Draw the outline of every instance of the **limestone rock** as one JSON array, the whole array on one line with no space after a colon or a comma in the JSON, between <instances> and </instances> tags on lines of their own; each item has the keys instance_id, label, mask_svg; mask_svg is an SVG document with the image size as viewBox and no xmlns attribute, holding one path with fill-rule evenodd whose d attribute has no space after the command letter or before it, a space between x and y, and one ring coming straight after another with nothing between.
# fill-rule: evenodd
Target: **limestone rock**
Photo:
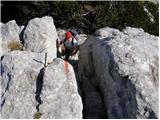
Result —
<instances>
[{"instance_id":1,"label":"limestone rock","mask_svg":"<svg viewBox=\"0 0 160 120\"><path fill-rule=\"evenodd\" d=\"M87 35L85 34L80 34L77 36L78 40L78 45L79 45L83 44L86 40L87 39Z\"/></svg>"},{"instance_id":2,"label":"limestone rock","mask_svg":"<svg viewBox=\"0 0 160 120\"><path fill-rule=\"evenodd\" d=\"M158 118L159 109L158 88L159 88L158 81L158 68L159 64L158 47L158 37L146 33L141 29L128 27L121 32L119 30L106 27L97 31L81 46L80 51L79 63L78 67L79 75L78 73L80 79L79 84L81 88L84 101L84 117L87 118Z\"/></svg>"},{"instance_id":3,"label":"limestone rock","mask_svg":"<svg viewBox=\"0 0 160 120\"><path fill-rule=\"evenodd\" d=\"M58 28L57 31L58 36L59 40L58 38L59 41L57 42L59 42L65 39L65 33L68 31L63 29Z\"/></svg>"},{"instance_id":4,"label":"limestone rock","mask_svg":"<svg viewBox=\"0 0 160 120\"><path fill-rule=\"evenodd\" d=\"M8 52L9 51L16 49L18 49L14 46L16 42L16 45L22 46L19 36L19 35L21 31L20 32L20 27L17 25L15 20L11 20L13 21L10 21L5 24L1 23L0 25L1 29L1 41L0 39L1 43L1 55L2 55Z\"/></svg>"},{"instance_id":5,"label":"limestone rock","mask_svg":"<svg viewBox=\"0 0 160 120\"><path fill-rule=\"evenodd\" d=\"M26 51L13 51L10 53L8 53L3 56L1 66L1 79L2 77L1 84L2 89L1 106L1 117L6 119L11 118L22 119L26 118L27 119L33 119L35 114L37 110L36 109L37 102L35 98L36 94L37 87L36 86L38 79L37 77L41 68L43 67L44 59L44 54L40 53L34 53Z\"/></svg>"},{"instance_id":6,"label":"limestone rock","mask_svg":"<svg viewBox=\"0 0 160 120\"><path fill-rule=\"evenodd\" d=\"M23 24L21 27L20 25L20 31L23 31L25 27Z\"/></svg>"},{"instance_id":7,"label":"limestone rock","mask_svg":"<svg viewBox=\"0 0 160 120\"><path fill-rule=\"evenodd\" d=\"M44 53L38 53L27 51L14 51L5 54L2 58L1 69L2 70L1 77L1 91L2 95L0 103L1 103L1 118L7 118L5 119L11 118L24 119L38 118L38 114L40 118L47 118L45 119L52 118L82 118L82 104L81 99L78 93L76 81L73 69L68 63L60 59L56 59L50 64L44 68ZM39 113L42 113L41 116Z\"/></svg>"},{"instance_id":8,"label":"limestone rock","mask_svg":"<svg viewBox=\"0 0 160 120\"><path fill-rule=\"evenodd\" d=\"M55 59L54 59L53 63L49 64L44 70L43 85L41 97L43 102L40 106L39 109L42 114L41 118L45 119L49 118L56 119L75 119L82 118L82 104L81 99L78 93L78 90L76 80L72 66L67 62L59 58Z\"/></svg>"},{"instance_id":9,"label":"limestone rock","mask_svg":"<svg viewBox=\"0 0 160 120\"><path fill-rule=\"evenodd\" d=\"M23 35L24 47L25 50L34 52L43 53L48 53L48 58L47 56L49 62L56 58L56 51L57 53L56 46L56 41L58 37L57 34L52 17L46 16L45 17L39 18L35 18L29 21L28 25L27 25Z\"/></svg>"},{"instance_id":10,"label":"limestone rock","mask_svg":"<svg viewBox=\"0 0 160 120\"><path fill-rule=\"evenodd\" d=\"M17 25L15 20L11 20L13 21L9 21L9 22L5 24L1 24L1 35L2 41L19 41L19 37L20 29L18 25Z\"/></svg>"}]
</instances>

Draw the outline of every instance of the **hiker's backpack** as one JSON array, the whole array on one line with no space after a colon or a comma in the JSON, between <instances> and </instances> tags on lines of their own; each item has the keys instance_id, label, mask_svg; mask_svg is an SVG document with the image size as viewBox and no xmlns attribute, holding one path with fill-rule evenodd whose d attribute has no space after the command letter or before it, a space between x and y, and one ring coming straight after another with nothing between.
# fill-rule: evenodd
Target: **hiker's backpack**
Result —
<instances>
[{"instance_id":1,"label":"hiker's backpack","mask_svg":"<svg viewBox=\"0 0 160 120\"><path fill-rule=\"evenodd\" d=\"M73 36L75 36L79 33L78 32L74 30L70 30L69 32L71 32Z\"/></svg>"},{"instance_id":2,"label":"hiker's backpack","mask_svg":"<svg viewBox=\"0 0 160 120\"><path fill-rule=\"evenodd\" d=\"M74 47L74 37L72 37L72 39L71 43ZM67 41L65 37L64 43Z\"/></svg>"}]
</instances>

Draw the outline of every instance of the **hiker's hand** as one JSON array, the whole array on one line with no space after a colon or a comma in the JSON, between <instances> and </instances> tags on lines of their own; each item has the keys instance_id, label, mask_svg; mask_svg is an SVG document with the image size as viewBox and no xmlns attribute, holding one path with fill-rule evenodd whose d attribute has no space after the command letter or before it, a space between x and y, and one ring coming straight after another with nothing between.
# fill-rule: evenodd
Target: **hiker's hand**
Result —
<instances>
[{"instance_id":1,"label":"hiker's hand","mask_svg":"<svg viewBox=\"0 0 160 120\"><path fill-rule=\"evenodd\" d=\"M78 50L75 46L74 52L73 50L73 54L75 54L79 51Z\"/></svg>"},{"instance_id":2,"label":"hiker's hand","mask_svg":"<svg viewBox=\"0 0 160 120\"><path fill-rule=\"evenodd\" d=\"M71 54L71 56L75 56L76 54L74 50Z\"/></svg>"},{"instance_id":3,"label":"hiker's hand","mask_svg":"<svg viewBox=\"0 0 160 120\"><path fill-rule=\"evenodd\" d=\"M75 56L76 54L77 53L73 53L72 56Z\"/></svg>"},{"instance_id":4,"label":"hiker's hand","mask_svg":"<svg viewBox=\"0 0 160 120\"><path fill-rule=\"evenodd\" d=\"M62 42L61 40L59 44L60 44L61 46Z\"/></svg>"}]
</instances>

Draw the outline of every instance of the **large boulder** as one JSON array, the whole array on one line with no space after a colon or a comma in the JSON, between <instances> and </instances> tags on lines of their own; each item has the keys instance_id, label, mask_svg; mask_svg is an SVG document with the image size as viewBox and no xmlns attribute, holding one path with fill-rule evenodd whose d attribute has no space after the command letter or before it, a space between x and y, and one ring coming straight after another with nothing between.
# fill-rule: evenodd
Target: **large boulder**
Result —
<instances>
[{"instance_id":1,"label":"large boulder","mask_svg":"<svg viewBox=\"0 0 160 120\"><path fill-rule=\"evenodd\" d=\"M17 25L15 20L12 20L10 21L5 24L1 23L0 27L1 25L1 35L2 41L7 41L5 42L12 41L19 41L20 27Z\"/></svg>"},{"instance_id":2,"label":"large boulder","mask_svg":"<svg viewBox=\"0 0 160 120\"><path fill-rule=\"evenodd\" d=\"M21 31L19 26L17 25L15 20L12 20L10 21L5 24L1 23L0 25L1 29L1 35L0 33L1 39L0 38L1 44L1 53L0 55L2 55L9 51L11 51L17 49L22 49L22 45L20 39L20 37L19 36Z\"/></svg>"},{"instance_id":3,"label":"large boulder","mask_svg":"<svg viewBox=\"0 0 160 120\"><path fill-rule=\"evenodd\" d=\"M84 118L158 118L159 108L159 97L158 90L159 86L158 79L158 68L159 64L158 47L158 37L146 33L141 29L128 27L124 30L122 32L116 29L106 27L97 31L82 45L80 49L80 53L78 69L80 81L79 82L80 88L81 88L84 101Z\"/></svg>"},{"instance_id":4,"label":"large boulder","mask_svg":"<svg viewBox=\"0 0 160 120\"><path fill-rule=\"evenodd\" d=\"M24 46L24 50L35 52L42 53L48 53L47 61L51 61L55 58L56 58L57 51L56 48L56 41L58 37L57 34L52 17L46 16L45 17L39 18L35 18L31 20L30 20L24 31L23 38Z\"/></svg>"},{"instance_id":5,"label":"large boulder","mask_svg":"<svg viewBox=\"0 0 160 120\"><path fill-rule=\"evenodd\" d=\"M44 54L40 53L34 53L26 51L13 51L10 53L5 54L2 58L1 69L1 85L2 89L1 106L1 117L6 119L11 118L18 119L22 118L31 119L37 111L36 107L38 103L35 98L37 89L36 85L39 80L38 77L40 69L42 69L44 65Z\"/></svg>"},{"instance_id":6,"label":"large boulder","mask_svg":"<svg viewBox=\"0 0 160 120\"><path fill-rule=\"evenodd\" d=\"M14 118L18 119L45 118L82 118L82 104L81 99L78 93L76 81L73 69L67 62L60 59L56 59L44 69L45 57L44 53L38 53L27 51L14 51L5 54L2 58L1 69L1 87L0 91L2 95L0 103L1 103L1 118Z\"/></svg>"},{"instance_id":7,"label":"large boulder","mask_svg":"<svg viewBox=\"0 0 160 120\"><path fill-rule=\"evenodd\" d=\"M81 99L78 93L78 90L75 76L74 71L72 67L68 62L61 60L63 59L56 58L58 59L54 59L53 63L49 64L44 70L43 83L43 87L42 91L41 98L43 102L40 106L39 109L40 113L42 113L42 114L41 118L46 119L77 119L82 118L82 104Z\"/></svg>"}]
</instances>

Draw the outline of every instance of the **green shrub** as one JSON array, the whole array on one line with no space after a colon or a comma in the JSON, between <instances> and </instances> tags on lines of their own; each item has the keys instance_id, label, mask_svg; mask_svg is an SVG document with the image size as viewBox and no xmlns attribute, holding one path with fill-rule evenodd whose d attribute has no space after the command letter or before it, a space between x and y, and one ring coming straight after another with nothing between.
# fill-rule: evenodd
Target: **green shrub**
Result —
<instances>
[{"instance_id":1,"label":"green shrub","mask_svg":"<svg viewBox=\"0 0 160 120\"><path fill-rule=\"evenodd\" d=\"M26 25L29 20L35 17L41 17L45 15L49 15L53 17L56 27L64 28L66 29L74 27L81 28L83 29L85 33L90 34L91 34L98 29L107 26L115 28L122 30L123 29L127 26L142 28L145 30L143 31L150 33L150 34L159 35L159 4L155 4L151 2L147 1L68 1L41 1L15 2L11 2L7 1L7 2L2 1L2 22L7 22L11 19L15 19L18 24L21 25ZM154 22L151 22L149 17L145 11L144 10L144 5L148 10L154 17ZM12 9L9 12L8 9Z\"/></svg>"}]
</instances>

